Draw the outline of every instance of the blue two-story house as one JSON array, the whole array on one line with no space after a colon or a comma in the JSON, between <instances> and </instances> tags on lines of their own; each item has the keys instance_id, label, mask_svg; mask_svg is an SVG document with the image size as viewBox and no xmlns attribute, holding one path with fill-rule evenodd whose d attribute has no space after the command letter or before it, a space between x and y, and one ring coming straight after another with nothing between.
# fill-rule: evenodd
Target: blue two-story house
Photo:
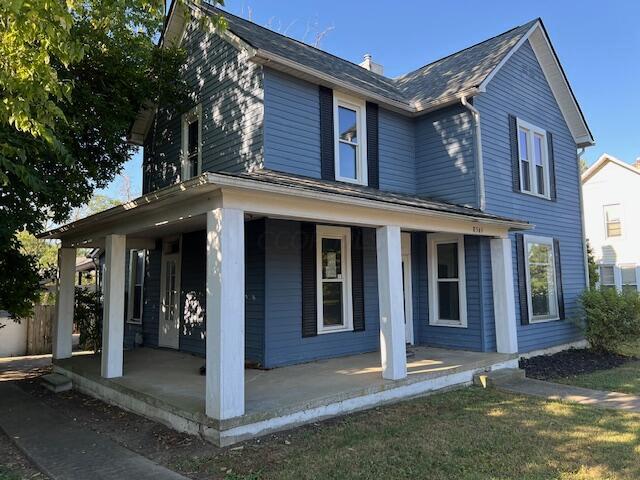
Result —
<instances>
[{"instance_id":1,"label":"blue two-story house","mask_svg":"<svg viewBox=\"0 0 640 480\"><path fill-rule=\"evenodd\" d=\"M360 66L222 11L229 25L223 33L205 30L197 15L212 13L205 7L189 15L174 5L162 40L164 45L181 44L189 54L184 70L193 102L188 111L172 114L159 105L142 112L132 128L130 140L144 147L143 197L53 231L47 237L62 239L58 318L54 335L54 357L59 360L71 356L71 319L73 315L73 260L77 247L104 248L104 321L100 376L109 379L128 378L123 349L172 349L204 357L203 412L219 443L373 404L367 402L311 412L308 406L270 425L237 421L249 413L250 372L330 359L340 358L345 369L357 363L358 354L376 354L385 392L397 386L406 390L378 402L421 393L407 378L407 364L420 346L501 356L500 365L512 366L518 354L568 345L582 338L571 318L577 314L577 299L587 284L577 150L593 145L592 137L541 20L535 20L394 79L367 55ZM469 382L467 377L457 377L440 386Z\"/></svg>"}]
</instances>

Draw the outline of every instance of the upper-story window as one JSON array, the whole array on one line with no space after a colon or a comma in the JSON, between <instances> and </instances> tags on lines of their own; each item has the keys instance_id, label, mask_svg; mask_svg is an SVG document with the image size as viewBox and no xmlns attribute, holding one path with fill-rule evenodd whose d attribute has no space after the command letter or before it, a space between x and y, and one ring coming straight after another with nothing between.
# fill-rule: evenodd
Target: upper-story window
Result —
<instances>
[{"instance_id":1,"label":"upper-story window","mask_svg":"<svg viewBox=\"0 0 640 480\"><path fill-rule=\"evenodd\" d=\"M518 150L520 162L520 190L526 193L546 198L550 198L550 178L547 139L546 131L519 119L517 120L518 132Z\"/></svg>"},{"instance_id":2,"label":"upper-story window","mask_svg":"<svg viewBox=\"0 0 640 480\"><path fill-rule=\"evenodd\" d=\"M200 104L182 116L182 147L181 170L181 180L184 181L201 174L201 148L202 144L201 125L202 112Z\"/></svg>"},{"instance_id":3,"label":"upper-story window","mask_svg":"<svg viewBox=\"0 0 640 480\"><path fill-rule=\"evenodd\" d=\"M612 204L610 205L605 205L604 210L605 230L607 238L615 237L619 237L622 235L621 216L621 208L620 204Z\"/></svg>"},{"instance_id":4,"label":"upper-story window","mask_svg":"<svg viewBox=\"0 0 640 480\"><path fill-rule=\"evenodd\" d=\"M334 100L335 175L336 180L358 184L367 185L366 141L365 110L365 103L360 100L336 94Z\"/></svg>"}]
</instances>

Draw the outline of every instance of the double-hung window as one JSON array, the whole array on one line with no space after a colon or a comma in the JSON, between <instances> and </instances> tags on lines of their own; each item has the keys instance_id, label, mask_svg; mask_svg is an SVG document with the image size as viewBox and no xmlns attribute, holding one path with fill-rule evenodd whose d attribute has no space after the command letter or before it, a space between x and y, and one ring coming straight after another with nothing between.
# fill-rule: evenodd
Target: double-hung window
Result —
<instances>
[{"instance_id":1,"label":"double-hung window","mask_svg":"<svg viewBox=\"0 0 640 480\"><path fill-rule=\"evenodd\" d=\"M143 297L144 278L145 266L145 250L131 250L129 260L129 277L128 300L127 310L128 312L127 318L130 323L142 323Z\"/></svg>"},{"instance_id":2,"label":"double-hung window","mask_svg":"<svg viewBox=\"0 0 640 480\"><path fill-rule=\"evenodd\" d=\"M520 190L526 193L546 198L550 198L550 178L548 152L547 141L547 136L545 131L519 119L517 121L520 179Z\"/></svg>"},{"instance_id":3,"label":"double-hung window","mask_svg":"<svg viewBox=\"0 0 640 480\"><path fill-rule=\"evenodd\" d=\"M615 289L615 269L614 265L599 265L599 283L601 289Z\"/></svg>"},{"instance_id":4,"label":"double-hung window","mask_svg":"<svg viewBox=\"0 0 640 480\"><path fill-rule=\"evenodd\" d=\"M353 330L351 284L351 269L350 249L351 236L349 228L324 226L318 225L316 229L316 243L317 255L316 259L317 275L317 330L319 334L340 331Z\"/></svg>"},{"instance_id":5,"label":"double-hung window","mask_svg":"<svg viewBox=\"0 0 640 480\"><path fill-rule=\"evenodd\" d=\"M182 142L181 165L181 180L184 181L194 177L201 173L202 137L202 131L201 127L202 113L201 106L199 105L182 115Z\"/></svg>"},{"instance_id":6,"label":"double-hung window","mask_svg":"<svg viewBox=\"0 0 640 480\"><path fill-rule=\"evenodd\" d=\"M367 171L366 128L365 121L366 107L363 101L340 95L334 92L334 136L335 176L336 180L364 185L368 184Z\"/></svg>"},{"instance_id":7,"label":"double-hung window","mask_svg":"<svg viewBox=\"0 0 640 480\"><path fill-rule=\"evenodd\" d=\"M432 234L428 236L428 259L430 320L430 325L436 325L458 327L466 327L467 323L464 236L460 235Z\"/></svg>"},{"instance_id":8,"label":"double-hung window","mask_svg":"<svg viewBox=\"0 0 640 480\"><path fill-rule=\"evenodd\" d=\"M611 204L604 206L604 214L605 226L606 238L618 237L622 236L621 215L621 208L620 204Z\"/></svg>"},{"instance_id":9,"label":"double-hung window","mask_svg":"<svg viewBox=\"0 0 640 480\"><path fill-rule=\"evenodd\" d=\"M555 255L553 239L548 237L536 237L526 235L524 239L525 255L525 262L527 277L527 292L529 300L529 318L531 323L555 320L559 319L558 289L556 284Z\"/></svg>"}]
</instances>

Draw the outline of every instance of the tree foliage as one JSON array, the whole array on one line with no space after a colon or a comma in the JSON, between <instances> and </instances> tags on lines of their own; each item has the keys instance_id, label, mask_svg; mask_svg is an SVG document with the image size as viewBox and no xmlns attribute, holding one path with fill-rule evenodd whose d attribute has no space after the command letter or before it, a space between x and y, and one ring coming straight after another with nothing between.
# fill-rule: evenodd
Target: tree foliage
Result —
<instances>
[{"instance_id":1,"label":"tree foliage","mask_svg":"<svg viewBox=\"0 0 640 480\"><path fill-rule=\"evenodd\" d=\"M164 0L3 0L0 4L0 180L0 272L12 272L0 276L0 307L16 315L24 314L29 304L37 295L37 258L22 251L15 233L25 230L34 234L42 231L46 222L63 223L72 210L86 203L95 189L105 187L118 173L136 149L125 141L128 130L140 110L147 106L160 104L178 109L187 98L186 86L180 74L185 55L179 48L155 46L164 22Z\"/></svg>"},{"instance_id":2,"label":"tree foliage","mask_svg":"<svg viewBox=\"0 0 640 480\"><path fill-rule=\"evenodd\" d=\"M589 279L589 285L590 289L594 289L599 281L599 273L598 266L596 263L592 247L587 239L586 243L587 253L588 271Z\"/></svg>"}]
</instances>

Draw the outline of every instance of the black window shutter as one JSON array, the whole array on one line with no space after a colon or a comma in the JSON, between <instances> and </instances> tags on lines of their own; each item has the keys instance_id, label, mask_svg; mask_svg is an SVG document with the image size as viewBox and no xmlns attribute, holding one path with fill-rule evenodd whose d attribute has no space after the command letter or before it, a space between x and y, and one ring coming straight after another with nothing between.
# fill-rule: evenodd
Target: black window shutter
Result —
<instances>
[{"instance_id":1,"label":"black window shutter","mask_svg":"<svg viewBox=\"0 0 640 480\"><path fill-rule=\"evenodd\" d=\"M378 132L378 105L374 103L368 102L366 104L367 154L367 164L368 186L375 188L379 188L379 155Z\"/></svg>"},{"instance_id":2,"label":"black window shutter","mask_svg":"<svg viewBox=\"0 0 640 480\"><path fill-rule=\"evenodd\" d=\"M513 191L519 192L521 190L520 185L520 165L518 147L518 141L517 120L515 116L509 114L509 124L510 146L511 151L512 173L512 185Z\"/></svg>"},{"instance_id":3,"label":"black window shutter","mask_svg":"<svg viewBox=\"0 0 640 480\"><path fill-rule=\"evenodd\" d=\"M557 294L558 300L558 311L560 319L565 319L565 310L563 293L562 278L559 240L554 238L554 253L555 265L556 287Z\"/></svg>"},{"instance_id":4,"label":"black window shutter","mask_svg":"<svg viewBox=\"0 0 640 480\"><path fill-rule=\"evenodd\" d=\"M334 143L333 95L333 91L327 87L319 86L320 122L320 143L321 165L321 178L327 180L335 180Z\"/></svg>"},{"instance_id":5,"label":"black window shutter","mask_svg":"<svg viewBox=\"0 0 640 480\"><path fill-rule=\"evenodd\" d=\"M547 132L548 160L549 171L550 187L550 200L557 201L556 182L555 161L554 156L553 139L553 135L549 132Z\"/></svg>"},{"instance_id":6,"label":"black window shutter","mask_svg":"<svg viewBox=\"0 0 640 480\"><path fill-rule=\"evenodd\" d=\"M316 231L315 224L309 223L301 223L301 245L302 287L302 337L309 337L317 335L317 292L316 285L317 281L316 272Z\"/></svg>"},{"instance_id":7,"label":"black window shutter","mask_svg":"<svg viewBox=\"0 0 640 480\"><path fill-rule=\"evenodd\" d=\"M524 238L523 234L516 234L516 249L517 263L518 285L518 291L520 310L521 324L525 325L529 325L529 321L528 298L527 289L526 266L525 268L526 257L524 245Z\"/></svg>"},{"instance_id":8,"label":"black window shutter","mask_svg":"<svg viewBox=\"0 0 640 480\"><path fill-rule=\"evenodd\" d=\"M352 289L353 311L353 327L354 331L365 331L364 299L364 282L363 259L363 232L361 228L351 228L351 252L352 274Z\"/></svg>"}]
</instances>

